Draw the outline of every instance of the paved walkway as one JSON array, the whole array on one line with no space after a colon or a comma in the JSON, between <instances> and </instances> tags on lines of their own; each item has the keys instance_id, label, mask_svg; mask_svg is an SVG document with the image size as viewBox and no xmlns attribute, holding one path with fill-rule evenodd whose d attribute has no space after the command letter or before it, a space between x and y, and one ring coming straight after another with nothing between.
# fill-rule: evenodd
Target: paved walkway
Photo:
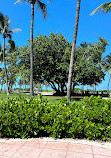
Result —
<instances>
[{"instance_id":1,"label":"paved walkway","mask_svg":"<svg viewBox=\"0 0 111 158\"><path fill-rule=\"evenodd\" d=\"M108 143L110 144L105 146L105 145L101 143L97 143L89 141L89 143L86 141L64 141L59 140L55 141L54 139L43 139L37 138L39 139L27 139L23 140L17 139L13 140L9 139L9 140L0 139L0 158L111 158L111 143Z\"/></svg>"}]
</instances>

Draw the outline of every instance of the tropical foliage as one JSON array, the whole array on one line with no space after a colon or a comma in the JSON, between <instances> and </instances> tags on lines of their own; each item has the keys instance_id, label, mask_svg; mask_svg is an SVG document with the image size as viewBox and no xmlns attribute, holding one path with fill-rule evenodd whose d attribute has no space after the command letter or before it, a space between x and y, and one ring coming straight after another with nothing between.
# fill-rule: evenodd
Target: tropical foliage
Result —
<instances>
[{"instance_id":1,"label":"tropical foliage","mask_svg":"<svg viewBox=\"0 0 111 158\"><path fill-rule=\"evenodd\" d=\"M3 44L4 42L3 51L3 58L4 68L6 83L7 91L7 95L9 95L9 89L8 82L7 71L6 66L5 55L6 57L5 53L6 47L5 42L6 38L10 38L9 43L11 47L10 46L10 50L11 52L14 48L14 44L12 40L11 41L12 35L13 33L17 31L21 31L22 30L18 28L16 29L10 30L10 21L9 17L4 15L1 13L0 14L0 34L2 34L3 38Z\"/></svg>"},{"instance_id":2,"label":"tropical foliage","mask_svg":"<svg viewBox=\"0 0 111 158\"><path fill-rule=\"evenodd\" d=\"M68 107L67 105L66 107L66 99L62 99L59 103L55 104L51 104L46 100L43 99L41 95L37 98L29 99L23 98L12 98L4 100L0 100L0 137L9 137L18 138L16 137L22 138L35 137L52 136L56 138L85 138L95 140L95 139L104 140L111 140L111 123L110 119L111 113L111 100L104 100L100 98L102 97L95 97L91 96L89 99L88 97L83 99L82 102L71 102Z\"/></svg>"},{"instance_id":3,"label":"tropical foliage","mask_svg":"<svg viewBox=\"0 0 111 158\"><path fill-rule=\"evenodd\" d=\"M47 82L59 95L59 93L64 94L67 88L67 79L69 63L70 61L71 43L68 42L62 34L53 34L52 31L48 38L45 34L44 36L40 35L34 39L34 79L35 83L39 83L44 84L42 83ZM102 55L107 45L108 44L106 40L102 38L99 38L100 41L95 43L83 43L78 47L76 48L75 57L75 62L73 70L73 76L72 80L74 87L79 84L86 85L98 84L99 83L104 79L104 75L105 75L102 70L102 67L98 65L98 62L101 62ZM30 68L29 52L30 46L24 46L20 48L20 54L19 52L20 61L18 65L21 69L19 69L19 73L23 76L29 79L29 66Z\"/></svg>"},{"instance_id":4,"label":"tropical foliage","mask_svg":"<svg viewBox=\"0 0 111 158\"><path fill-rule=\"evenodd\" d=\"M102 4L93 11L90 15L96 14L94 13L97 12L107 13L111 11L111 2L106 3Z\"/></svg>"}]
</instances>

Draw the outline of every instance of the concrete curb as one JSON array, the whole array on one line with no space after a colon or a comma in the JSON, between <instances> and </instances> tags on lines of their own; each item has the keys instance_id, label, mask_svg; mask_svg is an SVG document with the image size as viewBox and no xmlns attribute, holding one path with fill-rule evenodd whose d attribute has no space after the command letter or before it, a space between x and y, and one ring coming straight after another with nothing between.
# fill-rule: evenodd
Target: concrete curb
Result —
<instances>
[{"instance_id":1,"label":"concrete curb","mask_svg":"<svg viewBox=\"0 0 111 158\"><path fill-rule=\"evenodd\" d=\"M49 137L50 138L44 137L39 137L41 138L36 138L22 139L17 138L15 139L9 139L11 138L7 139L9 138L3 139L1 137L0 142L1 143L15 142L24 141L29 142L27 141L31 142L30 141L34 142L35 140L47 142L67 142L77 144L82 144L87 145L100 147L104 148L111 149L111 142L96 141L83 139L70 139L72 138L64 139L66 138L60 139L56 139Z\"/></svg>"}]
</instances>

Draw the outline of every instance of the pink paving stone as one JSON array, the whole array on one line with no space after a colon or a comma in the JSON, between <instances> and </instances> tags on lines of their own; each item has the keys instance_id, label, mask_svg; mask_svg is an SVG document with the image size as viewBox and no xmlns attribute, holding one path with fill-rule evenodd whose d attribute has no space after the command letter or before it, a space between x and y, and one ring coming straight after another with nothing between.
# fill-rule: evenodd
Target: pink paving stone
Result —
<instances>
[{"instance_id":1,"label":"pink paving stone","mask_svg":"<svg viewBox=\"0 0 111 158\"><path fill-rule=\"evenodd\" d=\"M5 143L0 142L0 146L1 146Z\"/></svg>"},{"instance_id":2,"label":"pink paving stone","mask_svg":"<svg viewBox=\"0 0 111 158\"><path fill-rule=\"evenodd\" d=\"M17 145L9 145L5 143L3 143L0 147L0 156L12 156L14 153L18 151L21 146Z\"/></svg>"},{"instance_id":3,"label":"pink paving stone","mask_svg":"<svg viewBox=\"0 0 111 158\"><path fill-rule=\"evenodd\" d=\"M69 143L59 142L48 142L46 146L44 147L47 148L54 149L63 150L67 150L68 146Z\"/></svg>"},{"instance_id":4,"label":"pink paving stone","mask_svg":"<svg viewBox=\"0 0 111 158\"><path fill-rule=\"evenodd\" d=\"M79 144L69 143L68 151L71 151L85 153L92 154L92 150L91 146L82 144Z\"/></svg>"},{"instance_id":5,"label":"pink paving stone","mask_svg":"<svg viewBox=\"0 0 111 158\"><path fill-rule=\"evenodd\" d=\"M48 142L36 141L29 141L31 142L27 142L23 145L26 146L30 146L34 147L43 148L47 143Z\"/></svg>"},{"instance_id":6,"label":"pink paving stone","mask_svg":"<svg viewBox=\"0 0 111 158\"><path fill-rule=\"evenodd\" d=\"M17 151L12 157L13 158L37 158L42 150L42 148L32 147L22 146L24 147L19 148L21 149Z\"/></svg>"},{"instance_id":7,"label":"pink paving stone","mask_svg":"<svg viewBox=\"0 0 111 158\"><path fill-rule=\"evenodd\" d=\"M106 156L94 155L94 158L111 158L111 157L107 156Z\"/></svg>"},{"instance_id":8,"label":"pink paving stone","mask_svg":"<svg viewBox=\"0 0 111 158\"><path fill-rule=\"evenodd\" d=\"M65 158L66 154L66 151L63 151L51 149L44 149L40 155L40 157L38 158Z\"/></svg>"},{"instance_id":9,"label":"pink paving stone","mask_svg":"<svg viewBox=\"0 0 111 158\"><path fill-rule=\"evenodd\" d=\"M80 153L74 152L68 152L66 158L93 158L93 155L91 154Z\"/></svg>"},{"instance_id":10,"label":"pink paving stone","mask_svg":"<svg viewBox=\"0 0 111 158\"><path fill-rule=\"evenodd\" d=\"M7 157L3 156L0 156L0 158L11 158L7 156L5 156Z\"/></svg>"},{"instance_id":11,"label":"pink paving stone","mask_svg":"<svg viewBox=\"0 0 111 158\"><path fill-rule=\"evenodd\" d=\"M93 147L93 153L96 155L107 156L111 157L111 149L102 148L93 146L92 149Z\"/></svg>"},{"instance_id":12,"label":"pink paving stone","mask_svg":"<svg viewBox=\"0 0 111 158\"><path fill-rule=\"evenodd\" d=\"M17 145L21 146L25 144L27 142L23 141L10 141L12 142L7 142L8 145Z\"/></svg>"},{"instance_id":13,"label":"pink paving stone","mask_svg":"<svg viewBox=\"0 0 111 158\"><path fill-rule=\"evenodd\" d=\"M16 151L17 153L17 149L18 151L21 146L17 145L10 145L3 143L0 147L0 156L12 156Z\"/></svg>"}]
</instances>

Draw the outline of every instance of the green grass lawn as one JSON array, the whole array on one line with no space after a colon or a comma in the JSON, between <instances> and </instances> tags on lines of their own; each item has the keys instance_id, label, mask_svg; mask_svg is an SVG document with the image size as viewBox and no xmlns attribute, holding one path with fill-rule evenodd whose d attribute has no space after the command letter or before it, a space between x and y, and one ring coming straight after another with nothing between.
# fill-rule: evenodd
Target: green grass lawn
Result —
<instances>
[{"instance_id":1,"label":"green grass lawn","mask_svg":"<svg viewBox=\"0 0 111 158\"><path fill-rule=\"evenodd\" d=\"M20 97L20 96L24 97L23 96L28 98L29 96L25 94L21 93L14 93L12 92L8 97L6 93L6 92L1 92L0 94L0 98L4 98L2 99L9 98Z\"/></svg>"},{"instance_id":2,"label":"green grass lawn","mask_svg":"<svg viewBox=\"0 0 111 158\"><path fill-rule=\"evenodd\" d=\"M8 97L7 94L5 92L1 92L3 93L0 93L0 99L10 98L19 97L24 97L28 99L29 97L30 96L23 93L14 93L12 92ZM43 96L44 99L48 99L49 102L54 104L60 102L63 97L49 96ZM79 98L72 98L71 101L81 101L81 99ZM38 97L36 96L35 96L33 97Z\"/></svg>"}]
</instances>

